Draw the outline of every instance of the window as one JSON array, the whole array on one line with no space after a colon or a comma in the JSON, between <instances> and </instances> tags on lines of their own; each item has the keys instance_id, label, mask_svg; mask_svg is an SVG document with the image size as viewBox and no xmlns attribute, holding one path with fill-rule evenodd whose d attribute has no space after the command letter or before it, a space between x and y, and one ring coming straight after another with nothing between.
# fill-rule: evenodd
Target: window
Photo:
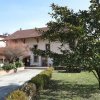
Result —
<instances>
[{"instance_id":1,"label":"window","mask_svg":"<svg viewBox=\"0 0 100 100\"><path fill-rule=\"evenodd\" d=\"M50 44L46 44L46 50L50 50Z\"/></svg>"},{"instance_id":2,"label":"window","mask_svg":"<svg viewBox=\"0 0 100 100\"><path fill-rule=\"evenodd\" d=\"M34 55L34 62L37 63L38 61L39 60L37 55Z\"/></svg>"},{"instance_id":3,"label":"window","mask_svg":"<svg viewBox=\"0 0 100 100\"><path fill-rule=\"evenodd\" d=\"M34 61L33 62L37 63L38 61L38 55L33 55ZM33 45L34 50L37 50L38 49L38 45Z\"/></svg>"},{"instance_id":4,"label":"window","mask_svg":"<svg viewBox=\"0 0 100 100\"><path fill-rule=\"evenodd\" d=\"M34 45L33 47L36 51L38 49L38 45Z\"/></svg>"}]
</instances>

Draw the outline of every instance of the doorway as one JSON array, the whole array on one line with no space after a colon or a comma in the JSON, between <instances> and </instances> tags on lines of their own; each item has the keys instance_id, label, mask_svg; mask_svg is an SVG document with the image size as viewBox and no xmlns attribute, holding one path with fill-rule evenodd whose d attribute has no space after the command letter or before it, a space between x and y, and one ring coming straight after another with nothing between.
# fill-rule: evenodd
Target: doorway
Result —
<instances>
[{"instance_id":1,"label":"doorway","mask_svg":"<svg viewBox=\"0 0 100 100\"><path fill-rule=\"evenodd\" d=\"M30 65L30 57L30 56L23 59L23 62L26 68L26 66L29 67Z\"/></svg>"},{"instance_id":2,"label":"doorway","mask_svg":"<svg viewBox=\"0 0 100 100\"><path fill-rule=\"evenodd\" d=\"M48 66L47 61L48 61L47 58L48 57L41 57L42 66Z\"/></svg>"}]
</instances>

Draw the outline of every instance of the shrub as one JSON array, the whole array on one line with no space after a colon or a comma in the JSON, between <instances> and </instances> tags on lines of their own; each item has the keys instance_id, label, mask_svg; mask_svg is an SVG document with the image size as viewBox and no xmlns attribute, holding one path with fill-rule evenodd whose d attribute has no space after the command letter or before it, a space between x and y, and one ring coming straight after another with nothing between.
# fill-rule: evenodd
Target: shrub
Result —
<instances>
[{"instance_id":1,"label":"shrub","mask_svg":"<svg viewBox=\"0 0 100 100\"><path fill-rule=\"evenodd\" d=\"M73 73L80 73L81 72L81 68L79 67L72 66L74 67L67 66L66 68L66 72Z\"/></svg>"},{"instance_id":2,"label":"shrub","mask_svg":"<svg viewBox=\"0 0 100 100\"><path fill-rule=\"evenodd\" d=\"M41 74L45 74L47 77L51 78L52 77L52 73L54 69L52 68L53 67L49 68L41 73Z\"/></svg>"},{"instance_id":3,"label":"shrub","mask_svg":"<svg viewBox=\"0 0 100 100\"><path fill-rule=\"evenodd\" d=\"M30 99L35 97L33 96L36 96L36 85L32 83L25 83L21 88L21 90L25 92L30 98Z\"/></svg>"},{"instance_id":4,"label":"shrub","mask_svg":"<svg viewBox=\"0 0 100 100\"><path fill-rule=\"evenodd\" d=\"M23 66L23 62L21 61L17 61L15 62L16 68L21 67Z\"/></svg>"},{"instance_id":5,"label":"shrub","mask_svg":"<svg viewBox=\"0 0 100 100\"><path fill-rule=\"evenodd\" d=\"M8 100L29 100L27 96L23 91L17 90L13 92L5 99Z\"/></svg>"},{"instance_id":6,"label":"shrub","mask_svg":"<svg viewBox=\"0 0 100 100\"><path fill-rule=\"evenodd\" d=\"M44 83L43 88L46 88L49 82L50 78L49 76L45 74L41 74L42 79L43 77L43 81Z\"/></svg>"},{"instance_id":7,"label":"shrub","mask_svg":"<svg viewBox=\"0 0 100 100\"><path fill-rule=\"evenodd\" d=\"M37 90L43 89L44 85L43 77L39 74L33 78L28 82L30 83L34 83L36 86Z\"/></svg>"},{"instance_id":8,"label":"shrub","mask_svg":"<svg viewBox=\"0 0 100 100\"><path fill-rule=\"evenodd\" d=\"M29 82L24 84L20 89L21 90L17 90L13 92L8 96L6 100L34 100L35 97L37 93L35 92L37 92L41 89L45 88L48 84L52 75L52 73L53 69L51 68L48 69L42 72L36 76L32 78Z\"/></svg>"},{"instance_id":9,"label":"shrub","mask_svg":"<svg viewBox=\"0 0 100 100\"><path fill-rule=\"evenodd\" d=\"M4 64L2 68L4 70L8 71L12 69L17 70L17 68L23 66L23 63L20 61L16 61L18 62L12 63Z\"/></svg>"},{"instance_id":10,"label":"shrub","mask_svg":"<svg viewBox=\"0 0 100 100\"><path fill-rule=\"evenodd\" d=\"M9 64L5 64L2 68L7 71L11 70L11 69L15 68L15 65L11 63Z\"/></svg>"},{"instance_id":11,"label":"shrub","mask_svg":"<svg viewBox=\"0 0 100 100\"><path fill-rule=\"evenodd\" d=\"M37 89L40 90L38 89L42 89L46 87L47 87L47 86L52 75L53 68L52 70L52 68L48 68L48 69L42 72L30 80L29 82L36 84Z\"/></svg>"}]
</instances>

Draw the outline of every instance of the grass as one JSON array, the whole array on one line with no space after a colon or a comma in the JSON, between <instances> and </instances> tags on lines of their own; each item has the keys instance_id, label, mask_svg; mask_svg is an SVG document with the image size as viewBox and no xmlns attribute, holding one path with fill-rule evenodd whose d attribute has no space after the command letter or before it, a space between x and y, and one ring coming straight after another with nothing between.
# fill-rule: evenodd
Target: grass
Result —
<instances>
[{"instance_id":1,"label":"grass","mask_svg":"<svg viewBox=\"0 0 100 100\"><path fill-rule=\"evenodd\" d=\"M52 78L50 84L49 84L47 89L43 90L40 93L40 97L39 95L38 100L100 100L100 91L98 89L98 82L92 73L87 72L75 73L69 73L57 72L55 71L52 76Z\"/></svg>"}]
</instances>

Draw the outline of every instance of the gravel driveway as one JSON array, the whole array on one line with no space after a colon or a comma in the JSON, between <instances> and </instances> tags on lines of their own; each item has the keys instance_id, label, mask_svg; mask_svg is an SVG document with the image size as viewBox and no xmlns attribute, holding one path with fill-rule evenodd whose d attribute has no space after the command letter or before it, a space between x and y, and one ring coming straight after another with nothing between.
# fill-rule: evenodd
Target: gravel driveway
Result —
<instances>
[{"instance_id":1,"label":"gravel driveway","mask_svg":"<svg viewBox=\"0 0 100 100\"><path fill-rule=\"evenodd\" d=\"M0 100L5 100L4 97L9 93L15 89L22 85L27 81L30 80L30 79L38 74L44 70L36 69L26 69L23 71L12 74L3 76L0 77Z\"/></svg>"}]
</instances>

